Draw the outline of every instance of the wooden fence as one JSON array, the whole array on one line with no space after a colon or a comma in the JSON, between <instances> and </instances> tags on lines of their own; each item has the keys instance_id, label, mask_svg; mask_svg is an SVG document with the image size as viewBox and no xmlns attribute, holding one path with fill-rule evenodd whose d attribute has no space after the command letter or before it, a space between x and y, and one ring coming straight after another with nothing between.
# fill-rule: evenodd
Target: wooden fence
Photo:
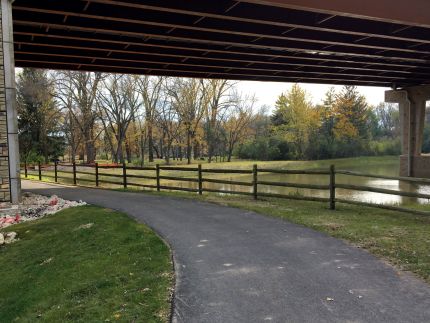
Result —
<instances>
[{"instance_id":1,"label":"wooden fence","mask_svg":"<svg viewBox=\"0 0 430 323\"><path fill-rule=\"evenodd\" d=\"M40 180L47 178L53 179L57 183L65 180L72 181L73 185L77 185L81 182L99 187L103 184L119 185L124 188L131 186L157 190L173 190L197 193L201 195L205 192L228 194L250 195L255 199L262 197L290 199L323 202L328 203L331 210L335 210L337 202L342 203L375 207L392 210L422 215L430 215L430 212L390 205L350 200L336 197L336 189L342 189L354 191L362 191L416 198L430 199L430 194L418 193L380 188L368 186L336 183L336 174L347 176L354 176L403 181L423 185L430 185L430 179L388 176L340 170L335 170L334 164L327 169L292 170L260 168L254 164L252 169L219 169L203 168L200 164L196 167L160 166L160 165L144 167L132 167L125 164L119 166L101 165L97 163L89 165L85 164L63 164L43 165L39 163L36 169L35 165L23 165L24 177L35 176ZM327 175L327 183L323 185L319 184L309 184L280 181L266 181L258 179L258 174L265 173L290 175L295 174L307 176L318 175ZM277 194L258 191L261 186L307 189L328 192L328 197L308 196L293 194ZM204 175L225 174L252 175L252 182L209 178ZM249 187L249 191L216 189L204 187L203 183L210 183ZM181 182L189 182L196 183L196 188L165 185L160 184L163 180ZM183 177L162 175L162 171L174 171L188 173L195 173L195 177ZM151 171L154 175L136 174L131 174L126 171ZM132 179L152 180L156 184L137 183ZM106 169L120 169L121 171L117 174L102 172ZM77 166L93 169L95 171L87 171L77 170ZM71 177L62 175L71 173ZM83 178L77 175L87 175ZM106 176L113 179L106 180ZM115 177L121 181L114 181Z\"/></svg>"}]
</instances>

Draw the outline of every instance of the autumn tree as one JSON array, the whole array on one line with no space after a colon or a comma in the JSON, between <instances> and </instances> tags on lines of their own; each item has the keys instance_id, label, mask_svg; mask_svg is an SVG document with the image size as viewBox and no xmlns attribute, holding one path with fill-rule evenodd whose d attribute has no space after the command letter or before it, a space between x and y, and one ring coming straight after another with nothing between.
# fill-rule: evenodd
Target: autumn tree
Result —
<instances>
[{"instance_id":1,"label":"autumn tree","mask_svg":"<svg viewBox=\"0 0 430 323\"><path fill-rule=\"evenodd\" d=\"M294 84L291 89L291 90L280 95L276 103L276 109L273 117L274 125L274 130L276 134L288 142L292 147L296 158L303 158L306 150L309 144L309 139L311 131L318 125L318 113L316 109L314 109L305 90L302 89L298 84Z\"/></svg>"},{"instance_id":2,"label":"autumn tree","mask_svg":"<svg viewBox=\"0 0 430 323\"><path fill-rule=\"evenodd\" d=\"M334 129L334 133L337 138L363 138L369 135L369 129L367 120L368 110L368 106L364 96L359 94L355 86L345 86L337 96L334 105L335 124Z\"/></svg>"},{"instance_id":3,"label":"autumn tree","mask_svg":"<svg viewBox=\"0 0 430 323\"><path fill-rule=\"evenodd\" d=\"M176 110L180 121L185 132L186 140L187 163L190 164L192 156L192 145L195 139L196 133L204 114L207 104L206 97L203 92L202 89L204 85L202 81L197 79L182 79L178 78L173 80L169 88L169 95L171 96L173 105Z\"/></svg>"}]
</instances>

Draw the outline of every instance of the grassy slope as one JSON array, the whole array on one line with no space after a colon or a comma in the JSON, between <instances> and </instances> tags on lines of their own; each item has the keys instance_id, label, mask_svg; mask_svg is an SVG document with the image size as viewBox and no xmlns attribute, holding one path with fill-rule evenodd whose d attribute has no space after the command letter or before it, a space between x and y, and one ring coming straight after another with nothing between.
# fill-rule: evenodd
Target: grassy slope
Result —
<instances>
[{"instance_id":1,"label":"grassy slope","mask_svg":"<svg viewBox=\"0 0 430 323\"><path fill-rule=\"evenodd\" d=\"M181 167L194 167L198 164L202 164L204 168L241 168L252 169L253 164L257 164L261 167L274 168L292 168L296 169L305 168L311 168L328 167L332 164L336 164L340 168L346 168L367 165L369 162L375 165L399 165L399 156L378 156L376 157L357 157L333 159L321 160L299 161L263 161L247 160L233 159L232 162L217 162L213 161L210 165L206 160L193 160L191 165L186 165L186 160L178 161L171 160L171 166L176 165L181 165ZM166 160L157 160L152 163L145 163L145 166L154 166L157 164L164 165Z\"/></svg>"},{"instance_id":2,"label":"grassy slope","mask_svg":"<svg viewBox=\"0 0 430 323\"><path fill-rule=\"evenodd\" d=\"M321 231L335 237L343 239L368 250L375 255L387 260L401 269L415 273L430 283L430 218L373 208L346 205L342 204L337 204L337 210L331 211L324 203L275 199L260 199L256 201L248 197L226 196L207 194L201 196L185 193L153 192L148 194L157 194L202 200L228 206L236 207L283 219Z\"/></svg>"},{"instance_id":3,"label":"grassy slope","mask_svg":"<svg viewBox=\"0 0 430 323\"><path fill-rule=\"evenodd\" d=\"M0 248L0 322L33 322L37 320L44 322L58 322L62 321L85 322L121 321L130 322L166 322L170 312L170 290L172 283L172 266L168 247L150 230L146 226L137 223L125 215L114 211L92 206L84 206L65 210L55 215L49 216L37 221L20 224L7 229L18 232L20 240L12 245ZM91 228L83 229L78 227L88 223L95 223Z\"/></svg>"}]
</instances>

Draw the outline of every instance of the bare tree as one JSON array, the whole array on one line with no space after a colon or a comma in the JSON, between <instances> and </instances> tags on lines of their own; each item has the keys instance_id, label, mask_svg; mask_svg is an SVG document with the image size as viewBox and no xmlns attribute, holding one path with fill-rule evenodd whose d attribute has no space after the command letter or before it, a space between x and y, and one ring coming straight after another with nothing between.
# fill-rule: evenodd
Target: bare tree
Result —
<instances>
[{"instance_id":1,"label":"bare tree","mask_svg":"<svg viewBox=\"0 0 430 323\"><path fill-rule=\"evenodd\" d=\"M65 105L70 107L69 113L73 117L75 125L79 127L84 141L86 156L88 163L94 162L96 156L95 141L100 134L96 132L95 124L98 116L95 107L95 102L100 82L104 77L102 73L67 71L57 73L56 77L57 81L57 96ZM74 104L69 104L70 98Z\"/></svg>"},{"instance_id":2,"label":"bare tree","mask_svg":"<svg viewBox=\"0 0 430 323\"><path fill-rule=\"evenodd\" d=\"M140 106L138 93L136 90L136 80L134 76L113 74L106 78L102 81L103 89L99 92L97 100L97 106L99 111L99 115L104 127L106 134L112 133L115 140L109 139L112 148L114 146L114 158L115 162L119 161L124 163L123 145L126 138L126 133L131 121L136 115Z\"/></svg>"},{"instance_id":3,"label":"bare tree","mask_svg":"<svg viewBox=\"0 0 430 323\"><path fill-rule=\"evenodd\" d=\"M163 83L165 78L161 77L151 76L142 76L137 79L137 88L142 98L143 106L145 110L145 118L146 132L148 144L148 154L149 162L153 162L154 158L153 148L154 149L153 131L155 115L156 108L159 103L161 96L163 87Z\"/></svg>"},{"instance_id":4,"label":"bare tree","mask_svg":"<svg viewBox=\"0 0 430 323\"><path fill-rule=\"evenodd\" d=\"M230 95L229 95L233 85L231 82L226 80L213 79L205 81L203 90L207 100L207 108L205 112L206 116L205 128L206 132L206 138L208 149L208 162L211 163L217 141L219 138L219 130L223 112L224 113L230 102Z\"/></svg>"},{"instance_id":5,"label":"bare tree","mask_svg":"<svg viewBox=\"0 0 430 323\"><path fill-rule=\"evenodd\" d=\"M375 109L375 113L379 120L379 125L383 133L383 135L392 138L394 138L399 135L400 131L400 121L399 110L397 104L389 103L380 103Z\"/></svg>"},{"instance_id":6,"label":"bare tree","mask_svg":"<svg viewBox=\"0 0 430 323\"><path fill-rule=\"evenodd\" d=\"M176 106L175 108L176 101L172 98L165 97L162 104L158 106L156 114L156 119L158 126L162 129L163 133L165 152L164 150L164 155L166 162L166 164L170 164L170 158L172 154L172 147L174 140L177 140L178 138L181 126L181 121L178 115L178 110Z\"/></svg>"},{"instance_id":7,"label":"bare tree","mask_svg":"<svg viewBox=\"0 0 430 323\"><path fill-rule=\"evenodd\" d=\"M73 103L70 95L64 101L65 105L64 114L64 118L63 131L66 137L66 139L70 149L69 157L69 161L75 162L76 155L82 139L82 133L76 122L72 112L73 110Z\"/></svg>"},{"instance_id":8,"label":"bare tree","mask_svg":"<svg viewBox=\"0 0 430 323\"><path fill-rule=\"evenodd\" d=\"M192 151L192 144L195 138L197 128L198 128L206 110L207 105L206 98L202 90L204 85L201 80L193 79L183 79L177 78L172 80L172 84L168 88L169 95L172 97L172 101L186 134L187 159L187 163L191 165Z\"/></svg>"},{"instance_id":9,"label":"bare tree","mask_svg":"<svg viewBox=\"0 0 430 323\"><path fill-rule=\"evenodd\" d=\"M236 92L232 96L232 103L229 107L226 116L223 120L223 127L227 149L228 162L231 161L233 151L238 143L246 139L252 122L254 117L253 112L253 108L256 101L255 96L250 97L248 96L244 96Z\"/></svg>"}]
</instances>

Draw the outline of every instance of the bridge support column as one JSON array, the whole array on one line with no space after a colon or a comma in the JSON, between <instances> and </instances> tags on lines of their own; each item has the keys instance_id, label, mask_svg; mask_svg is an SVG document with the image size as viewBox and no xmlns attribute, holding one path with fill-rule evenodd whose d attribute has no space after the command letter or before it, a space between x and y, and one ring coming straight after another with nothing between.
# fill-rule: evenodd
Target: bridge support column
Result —
<instances>
[{"instance_id":1,"label":"bridge support column","mask_svg":"<svg viewBox=\"0 0 430 323\"><path fill-rule=\"evenodd\" d=\"M400 122L401 134L402 154L400 157L400 176L422 177L430 178L430 156L421 154L422 150L425 116L426 101L430 99L430 85L424 85L422 86L415 86L397 90L390 90L385 92L385 102L399 103Z\"/></svg>"},{"instance_id":2,"label":"bridge support column","mask_svg":"<svg viewBox=\"0 0 430 323\"><path fill-rule=\"evenodd\" d=\"M1 42L0 55L0 202L6 202L19 203L21 196L18 138L17 113L16 104L15 70L14 61L13 28L12 15L12 4L13 0L0 0L0 12L1 16L0 31Z\"/></svg>"}]
</instances>

